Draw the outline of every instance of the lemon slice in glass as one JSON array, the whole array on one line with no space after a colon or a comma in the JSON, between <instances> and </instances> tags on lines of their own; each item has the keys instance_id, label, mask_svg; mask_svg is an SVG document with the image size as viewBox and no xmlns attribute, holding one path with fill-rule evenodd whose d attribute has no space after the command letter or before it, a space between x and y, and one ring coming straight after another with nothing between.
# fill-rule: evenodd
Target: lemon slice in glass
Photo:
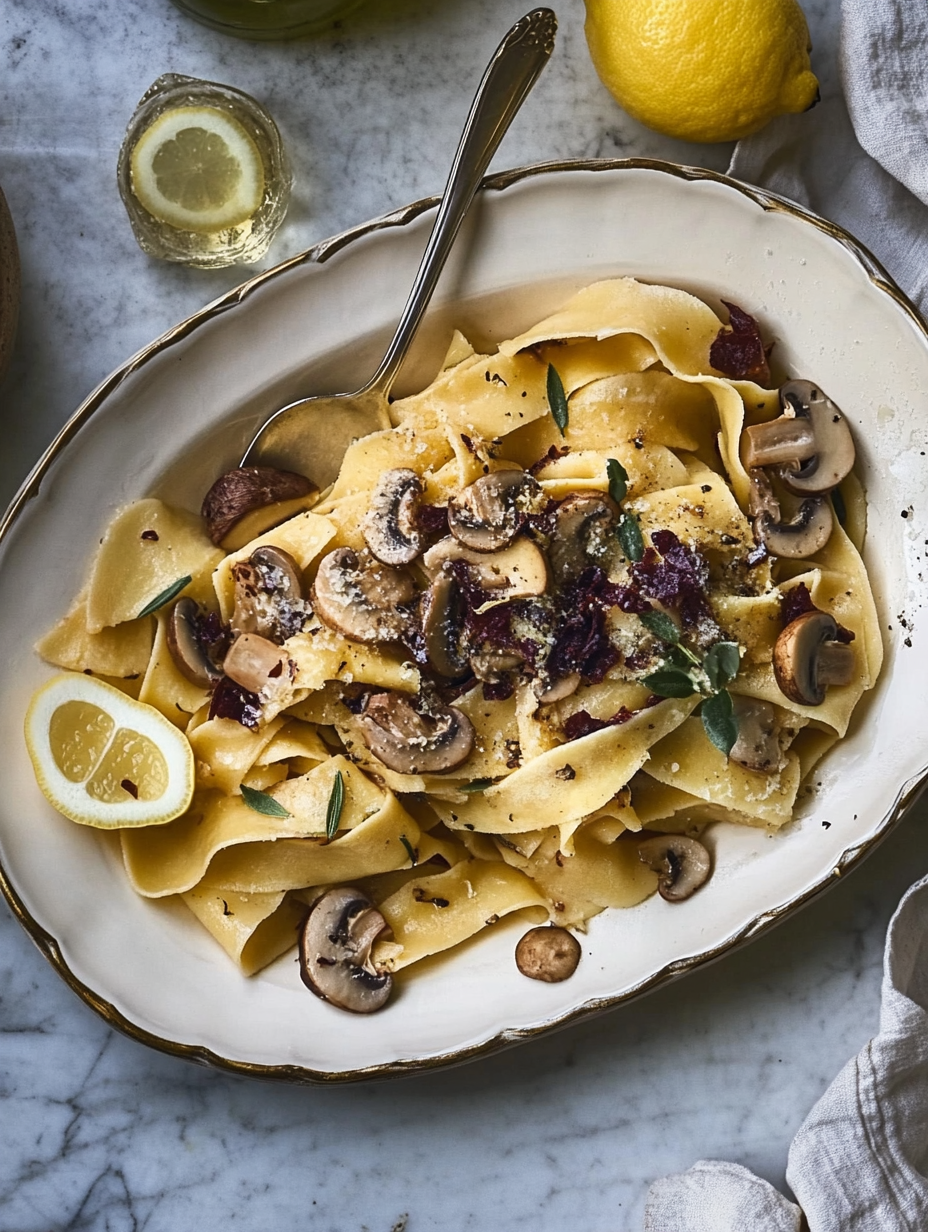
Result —
<instances>
[{"instance_id":1,"label":"lemon slice in glass","mask_svg":"<svg viewBox=\"0 0 928 1232\"><path fill-rule=\"evenodd\" d=\"M56 676L34 694L25 719L25 738L38 783L49 802L72 821L103 829L163 824L182 814L189 805L194 785L194 756L186 737L154 708L137 701L96 678L75 673Z\"/></svg>"},{"instance_id":2,"label":"lemon slice in glass","mask_svg":"<svg viewBox=\"0 0 928 1232\"><path fill-rule=\"evenodd\" d=\"M205 234L221 231L243 224L255 214L263 200L265 182L262 158L254 141L242 125L227 112L208 106L179 106L163 112L139 137L130 154L131 187L139 203L155 218L177 228Z\"/></svg>"}]
</instances>

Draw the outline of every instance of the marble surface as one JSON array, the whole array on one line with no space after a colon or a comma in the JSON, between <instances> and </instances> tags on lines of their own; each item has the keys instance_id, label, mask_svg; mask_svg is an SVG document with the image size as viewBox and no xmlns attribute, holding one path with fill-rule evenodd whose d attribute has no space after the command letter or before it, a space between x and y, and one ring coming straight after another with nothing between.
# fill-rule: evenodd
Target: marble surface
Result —
<instances>
[{"instance_id":1,"label":"marble surface","mask_svg":"<svg viewBox=\"0 0 928 1232\"><path fill-rule=\"evenodd\" d=\"M883 933L902 890L928 870L928 811L918 805L864 864L784 926L718 964L612 1014L458 1070L398 1082L323 1090L266 1085L203 1070L146 1049L114 1033L71 993L39 956L4 905L0 911L0 1232L170 1232L199 1225L259 1232L298 1223L317 1232L421 1232L437 1229L636 1231L649 1181L707 1156L740 1161L782 1187L788 1143L809 1108L847 1058L876 1030ZM520 0L376 0L329 35L289 45L250 45L212 33L158 0L5 0L0 15L0 180L19 233L23 272L22 318L13 364L0 389L0 493L8 500L58 428L106 373L166 328L242 280L243 270L199 272L154 263L137 250L115 188L114 171L122 131L139 95L162 71L182 72L235 84L262 99L277 119L294 161L296 188L291 214L264 264L284 259L333 232L441 188L460 125L484 62L508 24L528 7ZM557 55L505 140L494 167L572 156L654 156L725 169L730 148L692 146L658 137L625 117L598 83L585 52L582 0L562 0ZM816 45L815 66L831 82L837 6L818 0L807 5Z\"/></svg>"}]
</instances>

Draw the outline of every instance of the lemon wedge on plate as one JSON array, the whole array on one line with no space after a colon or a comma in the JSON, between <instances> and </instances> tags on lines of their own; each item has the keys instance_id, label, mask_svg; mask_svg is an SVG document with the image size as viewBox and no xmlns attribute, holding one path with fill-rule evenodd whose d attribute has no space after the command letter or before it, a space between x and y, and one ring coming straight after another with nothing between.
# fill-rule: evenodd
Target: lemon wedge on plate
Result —
<instances>
[{"instance_id":1,"label":"lemon wedge on plate","mask_svg":"<svg viewBox=\"0 0 928 1232\"><path fill-rule=\"evenodd\" d=\"M238 226L251 218L262 204L265 182L262 158L253 139L237 119L223 110L207 106L179 106L163 112L137 139L130 156L131 187L139 203L155 218L179 229L208 234Z\"/></svg>"},{"instance_id":2,"label":"lemon wedge on plate","mask_svg":"<svg viewBox=\"0 0 928 1232\"><path fill-rule=\"evenodd\" d=\"M25 738L38 783L49 802L72 821L102 829L152 825L167 823L185 811L192 797L194 782L194 756L186 737L154 708L137 701L94 677L70 672L53 678L34 694L25 719Z\"/></svg>"}]
</instances>

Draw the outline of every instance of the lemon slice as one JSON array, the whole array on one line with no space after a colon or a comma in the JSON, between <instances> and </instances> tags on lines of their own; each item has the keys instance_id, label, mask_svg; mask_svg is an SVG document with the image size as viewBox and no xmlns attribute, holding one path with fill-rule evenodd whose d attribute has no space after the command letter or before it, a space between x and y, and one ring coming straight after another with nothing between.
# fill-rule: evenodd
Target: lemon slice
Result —
<instances>
[{"instance_id":1,"label":"lemon slice","mask_svg":"<svg viewBox=\"0 0 928 1232\"><path fill-rule=\"evenodd\" d=\"M194 785L194 756L186 737L155 709L133 699L108 684L88 675L69 673L55 677L34 694L25 719L26 743L40 789L55 808L75 822L103 829L163 824L182 814L189 805Z\"/></svg>"},{"instance_id":2,"label":"lemon slice","mask_svg":"<svg viewBox=\"0 0 928 1232\"><path fill-rule=\"evenodd\" d=\"M141 134L130 154L131 187L141 205L155 218L177 228L200 233L212 233L240 225L252 217L262 203L265 185L263 165L257 146L243 126L227 112L208 106L182 106L165 111Z\"/></svg>"}]
</instances>

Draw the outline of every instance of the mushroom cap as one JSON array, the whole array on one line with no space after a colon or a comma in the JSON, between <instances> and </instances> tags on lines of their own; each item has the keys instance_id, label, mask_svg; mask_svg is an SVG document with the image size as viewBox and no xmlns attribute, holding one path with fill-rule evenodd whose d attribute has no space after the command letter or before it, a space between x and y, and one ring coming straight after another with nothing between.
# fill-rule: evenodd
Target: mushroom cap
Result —
<instances>
[{"instance_id":1,"label":"mushroom cap","mask_svg":"<svg viewBox=\"0 0 928 1232\"><path fill-rule=\"evenodd\" d=\"M411 577L405 572L377 561L367 552L356 553L351 548L339 548L326 555L320 564L312 590L312 600L317 615L329 627L352 640L364 643L393 640L401 636L410 619L408 615L398 610L398 605L410 602L415 596L415 586Z\"/></svg>"},{"instance_id":2,"label":"mushroom cap","mask_svg":"<svg viewBox=\"0 0 928 1232\"><path fill-rule=\"evenodd\" d=\"M212 542L218 545L245 515L259 508L309 495L318 489L307 477L297 473L270 467L253 466L236 468L221 475L210 488L202 502L201 513L207 523L207 529Z\"/></svg>"},{"instance_id":3,"label":"mushroom cap","mask_svg":"<svg viewBox=\"0 0 928 1232\"><path fill-rule=\"evenodd\" d=\"M828 684L850 683L855 669L855 656L851 647L836 641L838 630L837 622L831 614L818 610L803 613L787 625L778 636L773 653L773 669L778 686L785 696L798 704L809 706L821 705L824 701Z\"/></svg>"},{"instance_id":4,"label":"mushroom cap","mask_svg":"<svg viewBox=\"0 0 928 1232\"><path fill-rule=\"evenodd\" d=\"M557 926L539 926L528 931L518 942L515 953L516 964L520 972L529 978L549 983L558 983L570 977L578 966L581 955L581 948L576 938L564 928Z\"/></svg>"},{"instance_id":5,"label":"mushroom cap","mask_svg":"<svg viewBox=\"0 0 928 1232\"><path fill-rule=\"evenodd\" d=\"M454 706L432 703L427 710L420 700L417 706L409 695L396 692L382 692L371 696L357 721L362 738L371 753L390 769L402 774L441 774L452 770L467 760L472 750L475 737L474 729L466 715Z\"/></svg>"},{"instance_id":6,"label":"mushroom cap","mask_svg":"<svg viewBox=\"0 0 928 1232\"><path fill-rule=\"evenodd\" d=\"M217 683L224 673L210 659L197 634L197 620L199 609L195 601L187 595L176 602L167 619L166 636L168 646L173 662L183 676L194 684L208 688Z\"/></svg>"},{"instance_id":7,"label":"mushroom cap","mask_svg":"<svg viewBox=\"0 0 928 1232\"><path fill-rule=\"evenodd\" d=\"M708 850L698 841L688 836L673 834L667 834L643 840L638 845L639 860L658 873L658 892L667 902L678 902L688 898L705 883L711 873L711 861Z\"/></svg>"},{"instance_id":8,"label":"mushroom cap","mask_svg":"<svg viewBox=\"0 0 928 1232\"><path fill-rule=\"evenodd\" d=\"M553 575L560 585L573 580L614 542L611 531L620 514L618 506L607 494L594 490L573 492L560 502L555 517L555 530L548 548L548 555Z\"/></svg>"},{"instance_id":9,"label":"mushroom cap","mask_svg":"<svg viewBox=\"0 0 928 1232\"><path fill-rule=\"evenodd\" d=\"M378 560L388 565L396 566L410 563L422 552L425 537L417 527L416 518L419 498L424 490L423 480L409 468L394 468L384 472L376 485L369 510L362 521L362 533L369 549Z\"/></svg>"},{"instance_id":10,"label":"mushroom cap","mask_svg":"<svg viewBox=\"0 0 928 1232\"><path fill-rule=\"evenodd\" d=\"M392 991L392 977L375 969L371 956L371 948L376 938L387 927L385 919L362 891L349 887L337 887L324 894L312 907L301 932L299 949L301 977L306 985L321 998L340 1008L357 1013L371 1013L383 1007Z\"/></svg>"},{"instance_id":11,"label":"mushroom cap","mask_svg":"<svg viewBox=\"0 0 928 1232\"><path fill-rule=\"evenodd\" d=\"M797 465L788 463L781 465L779 473L784 486L798 495L817 495L829 492L845 478L854 465L856 453L853 437L847 421L838 407L814 382L796 379L786 383L780 390L780 405L790 408L798 419L805 419L812 428L815 441L815 453Z\"/></svg>"},{"instance_id":12,"label":"mushroom cap","mask_svg":"<svg viewBox=\"0 0 928 1232\"><path fill-rule=\"evenodd\" d=\"M452 535L468 548L480 552L497 551L511 542L524 523L526 514L535 508L542 496L542 489L532 475L520 469L506 469L482 476L448 501L448 524Z\"/></svg>"},{"instance_id":13,"label":"mushroom cap","mask_svg":"<svg viewBox=\"0 0 928 1232\"><path fill-rule=\"evenodd\" d=\"M268 545L256 549L247 561L240 561L231 568L234 585L234 608L230 623L233 634L254 633L280 644L301 630L309 613L309 605L304 601L301 572L295 559L283 549Z\"/></svg>"},{"instance_id":14,"label":"mushroom cap","mask_svg":"<svg viewBox=\"0 0 928 1232\"><path fill-rule=\"evenodd\" d=\"M830 503L824 496L811 496L804 500L796 516L787 522L774 522L769 513L763 512L755 520L755 529L761 541L771 555L792 559L801 559L813 555L826 544L832 532L834 519Z\"/></svg>"}]
</instances>

